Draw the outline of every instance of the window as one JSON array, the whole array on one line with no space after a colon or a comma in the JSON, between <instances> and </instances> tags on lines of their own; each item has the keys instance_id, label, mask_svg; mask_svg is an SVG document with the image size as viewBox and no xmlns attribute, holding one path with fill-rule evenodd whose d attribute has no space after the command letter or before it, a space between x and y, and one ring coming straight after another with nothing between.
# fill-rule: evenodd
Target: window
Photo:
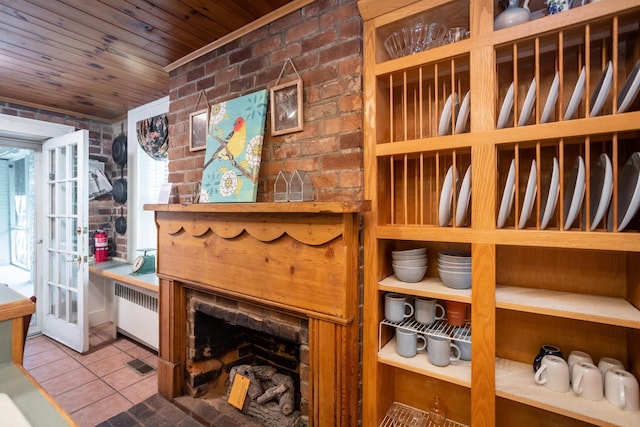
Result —
<instances>
[{"instance_id":1,"label":"window","mask_svg":"<svg viewBox=\"0 0 640 427\"><path fill-rule=\"evenodd\" d=\"M137 249L150 248L157 248L157 236L153 211L144 211L144 205L157 203L161 185L168 182L168 161L158 161L148 156L139 145L136 133L136 122L165 113L169 112L169 96L161 99L129 111L128 116L128 174L129 180L128 215L128 259L132 260L141 253Z\"/></svg>"}]
</instances>

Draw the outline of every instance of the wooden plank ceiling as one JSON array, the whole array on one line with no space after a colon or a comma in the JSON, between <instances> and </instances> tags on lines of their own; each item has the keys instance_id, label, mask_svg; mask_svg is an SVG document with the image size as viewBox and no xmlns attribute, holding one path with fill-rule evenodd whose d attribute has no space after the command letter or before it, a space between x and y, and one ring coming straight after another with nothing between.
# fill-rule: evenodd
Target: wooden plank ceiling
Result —
<instances>
[{"instance_id":1,"label":"wooden plank ceiling","mask_svg":"<svg viewBox=\"0 0 640 427\"><path fill-rule=\"evenodd\" d=\"M168 95L168 75L164 67L192 52L209 44L291 2L286 0L23 0L0 0L0 100L112 122L125 117L128 110Z\"/></svg>"}]
</instances>

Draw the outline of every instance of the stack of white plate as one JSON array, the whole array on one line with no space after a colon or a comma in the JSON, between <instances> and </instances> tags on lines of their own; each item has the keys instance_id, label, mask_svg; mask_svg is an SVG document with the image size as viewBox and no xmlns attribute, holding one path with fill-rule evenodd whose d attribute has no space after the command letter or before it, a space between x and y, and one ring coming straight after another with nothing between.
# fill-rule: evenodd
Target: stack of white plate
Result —
<instances>
[{"instance_id":1,"label":"stack of white plate","mask_svg":"<svg viewBox=\"0 0 640 427\"><path fill-rule=\"evenodd\" d=\"M426 248L417 248L419 249L402 250L392 251L392 266L397 279L404 282L412 283L419 282L425 276L427 269L427 252Z\"/></svg>"},{"instance_id":2,"label":"stack of white plate","mask_svg":"<svg viewBox=\"0 0 640 427\"><path fill-rule=\"evenodd\" d=\"M444 251L439 253L438 258L438 270L441 279L446 286L456 289L467 289L471 287L471 256L469 253Z\"/></svg>"}]
</instances>

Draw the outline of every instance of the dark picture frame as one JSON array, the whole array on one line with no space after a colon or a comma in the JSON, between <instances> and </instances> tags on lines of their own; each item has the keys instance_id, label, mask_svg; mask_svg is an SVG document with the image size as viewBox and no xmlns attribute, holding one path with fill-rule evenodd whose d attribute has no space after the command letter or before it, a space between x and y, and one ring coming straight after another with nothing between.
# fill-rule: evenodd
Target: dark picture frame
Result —
<instances>
[{"instance_id":1,"label":"dark picture frame","mask_svg":"<svg viewBox=\"0 0 640 427\"><path fill-rule=\"evenodd\" d=\"M206 149L206 144L208 128L209 116L208 117L209 109L208 108L190 113L189 118L190 151L197 151Z\"/></svg>"},{"instance_id":2,"label":"dark picture frame","mask_svg":"<svg viewBox=\"0 0 640 427\"><path fill-rule=\"evenodd\" d=\"M302 103L303 99L302 84L302 80L298 79L293 81L275 86L270 89L271 130L271 135L275 136L304 130L303 129L303 110Z\"/></svg>"}]
</instances>

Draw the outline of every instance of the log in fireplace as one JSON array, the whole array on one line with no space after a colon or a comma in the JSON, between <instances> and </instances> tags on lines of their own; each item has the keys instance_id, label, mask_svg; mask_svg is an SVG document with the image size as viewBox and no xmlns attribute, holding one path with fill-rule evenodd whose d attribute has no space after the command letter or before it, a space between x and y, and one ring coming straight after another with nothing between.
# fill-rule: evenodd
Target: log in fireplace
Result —
<instances>
[{"instance_id":1,"label":"log in fireplace","mask_svg":"<svg viewBox=\"0 0 640 427\"><path fill-rule=\"evenodd\" d=\"M307 342L302 344L305 354L301 359L308 359L308 372L301 376L300 395L311 426L356 425L358 420L359 346L358 286L361 282L362 253L360 236L362 213L370 208L368 202L304 202L300 203L205 204L183 205L146 205L145 209L154 210L158 231L157 273L160 279L160 338L158 368L159 393L172 399L189 393L187 362L189 358L189 295L220 299L257 310L268 310L268 316L299 319L306 326ZM253 316L255 321L266 321Z\"/></svg>"}]
</instances>

